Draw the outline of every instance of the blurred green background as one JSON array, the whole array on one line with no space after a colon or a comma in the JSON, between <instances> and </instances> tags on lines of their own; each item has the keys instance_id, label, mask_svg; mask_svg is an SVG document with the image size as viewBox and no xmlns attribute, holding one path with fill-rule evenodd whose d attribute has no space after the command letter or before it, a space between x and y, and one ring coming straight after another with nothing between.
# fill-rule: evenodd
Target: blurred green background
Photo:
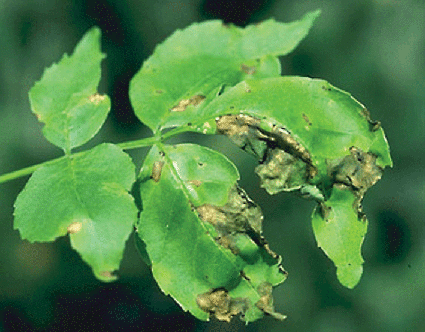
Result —
<instances>
[{"instance_id":1,"label":"blurred green background","mask_svg":"<svg viewBox=\"0 0 425 332\"><path fill-rule=\"evenodd\" d=\"M238 150L221 137L182 136L178 141L198 141L226 153L241 170L241 184L262 208L265 216L264 231L272 249L283 256L283 265L289 273L288 280L274 291L276 309L288 315L287 321L278 322L269 317L246 326L235 317L230 325L214 320L208 323L197 321L159 291L148 269L139 258L130 238L119 274L120 280L111 284L102 284L93 277L90 270L70 248L68 238L62 238L52 243L30 243L20 240L19 233L13 230L13 202L28 178L23 178L0 185L0 331L288 331L423 331L425 324L425 231L424 225L425 179L425 2L409 0L298 1L164 0L108 0L0 0L0 175L57 157L62 153L43 138L40 125L30 111L27 94L34 82L40 78L45 67L59 60L64 52L71 52L85 31L96 24L102 29L103 51L107 53L100 90L111 95L113 105L111 113L103 129L86 147L105 141L117 143L147 136L150 132L134 118L128 98L128 82L155 47L176 29L185 27L193 22L217 18L243 26L272 17L285 22L300 19L305 12L321 8L323 12L309 35L293 53L281 59L283 74L319 77L352 94L370 110L373 118L381 121L391 147L394 169L387 169L382 180L367 192L363 205L369 220L369 229L363 249L365 261L363 279L354 290L344 289L336 280L334 266L316 246L310 223L310 214L315 204L284 193L270 197L258 186L259 182L253 171L256 161ZM130 153L136 164L140 165L146 152L142 149Z\"/></svg>"}]
</instances>

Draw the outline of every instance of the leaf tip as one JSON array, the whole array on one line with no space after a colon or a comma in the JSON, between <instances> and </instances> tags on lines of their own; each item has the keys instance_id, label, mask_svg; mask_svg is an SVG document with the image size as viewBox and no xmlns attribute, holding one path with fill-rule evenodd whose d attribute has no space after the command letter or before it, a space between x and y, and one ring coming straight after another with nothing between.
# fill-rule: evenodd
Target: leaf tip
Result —
<instances>
[{"instance_id":1,"label":"leaf tip","mask_svg":"<svg viewBox=\"0 0 425 332\"><path fill-rule=\"evenodd\" d=\"M343 265L337 266L337 277L340 283L344 286L350 289L353 289L359 282L361 278L363 272L363 268L362 264L345 264L347 265Z\"/></svg>"},{"instance_id":2,"label":"leaf tip","mask_svg":"<svg viewBox=\"0 0 425 332\"><path fill-rule=\"evenodd\" d=\"M317 10L309 12L310 13L305 14L303 18L309 18L313 21L312 22L315 20L321 15L322 11L321 9L317 9Z\"/></svg>"}]
</instances>

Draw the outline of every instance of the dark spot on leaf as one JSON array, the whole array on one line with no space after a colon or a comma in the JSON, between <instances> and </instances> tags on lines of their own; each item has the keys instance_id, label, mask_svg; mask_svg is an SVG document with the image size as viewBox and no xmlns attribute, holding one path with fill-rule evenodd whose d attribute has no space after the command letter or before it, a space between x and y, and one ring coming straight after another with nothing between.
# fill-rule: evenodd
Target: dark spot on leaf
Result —
<instances>
[{"instance_id":1,"label":"dark spot on leaf","mask_svg":"<svg viewBox=\"0 0 425 332\"><path fill-rule=\"evenodd\" d=\"M305 113L302 113L302 116L305 121L309 127L310 126L312 125L312 124L308 117Z\"/></svg>"},{"instance_id":2,"label":"dark spot on leaf","mask_svg":"<svg viewBox=\"0 0 425 332\"><path fill-rule=\"evenodd\" d=\"M191 105L196 106L200 104L206 97L202 95L196 95L188 99L186 99L180 100L178 104L171 109L172 112L181 112L185 111L188 106Z\"/></svg>"},{"instance_id":3,"label":"dark spot on leaf","mask_svg":"<svg viewBox=\"0 0 425 332\"><path fill-rule=\"evenodd\" d=\"M200 162L198 162L198 166L203 167L204 165L204 163Z\"/></svg>"},{"instance_id":4,"label":"dark spot on leaf","mask_svg":"<svg viewBox=\"0 0 425 332\"><path fill-rule=\"evenodd\" d=\"M357 209L358 217L358 219L362 221L363 222L367 222L366 214L362 211L362 209L361 205L357 204L357 206L352 207L355 209ZM355 203L357 203L356 201Z\"/></svg>"},{"instance_id":5,"label":"dark spot on leaf","mask_svg":"<svg viewBox=\"0 0 425 332\"><path fill-rule=\"evenodd\" d=\"M326 86L322 86L322 89L326 91L331 91L331 88Z\"/></svg>"},{"instance_id":6,"label":"dark spot on leaf","mask_svg":"<svg viewBox=\"0 0 425 332\"><path fill-rule=\"evenodd\" d=\"M234 109L235 107L234 106L230 106L230 109Z\"/></svg>"},{"instance_id":7,"label":"dark spot on leaf","mask_svg":"<svg viewBox=\"0 0 425 332\"><path fill-rule=\"evenodd\" d=\"M217 96L219 96L224 93L226 86L224 83L223 85L221 85L219 90L217 94Z\"/></svg>"},{"instance_id":8,"label":"dark spot on leaf","mask_svg":"<svg viewBox=\"0 0 425 332\"><path fill-rule=\"evenodd\" d=\"M369 111L365 108L363 108L361 112L362 112L362 114L368 122L369 124L369 130L373 132L379 130L377 129L381 128L381 123L378 121L374 121L371 119Z\"/></svg>"},{"instance_id":9,"label":"dark spot on leaf","mask_svg":"<svg viewBox=\"0 0 425 332\"><path fill-rule=\"evenodd\" d=\"M163 91L158 89L159 90L155 90L155 93L158 94L158 95L163 93Z\"/></svg>"},{"instance_id":10,"label":"dark spot on leaf","mask_svg":"<svg viewBox=\"0 0 425 332\"><path fill-rule=\"evenodd\" d=\"M317 208L322 218L327 222L328 222L329 216L332 209L331 207L326 206L324 202L320 202Z\"/></svg>"},{"instance_id":11,"label":"dark spot on leaf","mask_svg":"<svg viewBox=\"0 0 425 332\"><path fill-rule=\"evenodd\" d=\"M249 75L253 75L256 71L256 67L254 66L248 66L244 64L241 64L240 69L245 73Z\"/></svg>"},{"instance_id":12,"label":"dark spot on leaf","mask_svg":"<svg viewBox=\"0 0 425 332\"><path fill-rule=\"evenodd\" d=\"M283 274L287 276L288 274L289 273L285 270L284 270L283 266L280 265L279 267L279 271Z\"/></svg>"},{"instance_id":13,"label":"dark spot on leaf","mask_svg":"<svg viewBox=\"0 0 425 332\"><path fill-rule=\"evenodd\" d=\"M248 281L250 281L250 279L245 273L242 269L240 272L240 276L244 279Z\"/></svg>"},{"instance_id":14,"label":"dark spot on leaf","mask_svg":"<svg viewBox=\"0 0 425 332\"><path fill-rule=\"evenodd\" d=\"M249 88L245 90L247 93L250 93L251 91Z\"/></svg>"}]
</instances>

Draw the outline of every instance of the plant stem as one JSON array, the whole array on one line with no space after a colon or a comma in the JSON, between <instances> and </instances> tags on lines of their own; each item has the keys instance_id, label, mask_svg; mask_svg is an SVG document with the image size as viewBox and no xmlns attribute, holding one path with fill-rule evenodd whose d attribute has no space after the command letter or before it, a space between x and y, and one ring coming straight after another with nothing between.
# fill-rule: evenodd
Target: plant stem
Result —
<instances>
[{"instance_id":1,"label":"plant stem","mask_svg":"<svg viewBox=\"0 0 425 332\"><path fill-rule=\"evenodd\" d=\"M61 157L28 167L15 171L6 174L0 175L0 183L2 183L22 177L28 175L32 174L35 170L42 166L44 166L57 161L65 157L66 156Z\"/></svg>"},{"instance_id":2,"label":"plant stem","mask_svg":"<svg viewBox=\"0 0 425 332\"><path fill-rule=\"evenodd\" d=\"M117 145L117 146L124 150L128 150L137 148L151 146L156 143L160 141L162 139L159 137L150 137L142 139L133 141L131 141L118 144Z\"/></svg>"},{"instance_id":3,"label":"plant stem","mask_svg":"<svg viewBox=\"0 0 425 332\"><path fill-rule=\"evenodd\" d=\"M6 174L0 175L0 183L2 183L32 174L35 171L39 168L58 161L64 158L66 156L61 156L61 157L28 167L15 171ZM149 137L143 139L117 144L117 146L124 150L134 149L142 147L150 146L160 141L162 137ZM82 152L75 153L71 155L73 156L80 154L85 152Z\"/></svg>"}]
</instances>

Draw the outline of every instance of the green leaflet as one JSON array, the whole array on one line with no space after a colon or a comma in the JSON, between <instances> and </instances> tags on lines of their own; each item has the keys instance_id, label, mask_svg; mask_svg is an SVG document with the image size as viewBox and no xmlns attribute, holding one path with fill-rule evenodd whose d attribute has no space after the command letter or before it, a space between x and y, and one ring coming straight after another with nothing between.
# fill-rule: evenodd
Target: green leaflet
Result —
<instances>
[{"instance_id":1,"label":"green leaflet","mask_svg":"<svg viewBox=\"0 0 425 332\"><path fill-rule=\"evenodd\" d=\"M322 206L318 206L314 211L312 217L312 222L313 228L318 245L334 263L337 269L337 277L341 284L349 288L356 286L361 277L363 269L363 259L361 255L361 248L367 229L367 221L365 217L361 218L353 207L357 198L348 190L335 187L331 197Z\"/></svg>"},{"instance_id":2,"label":"green leaflet","mask_svg":"<svg viewBox=\"0 0 425 332\"><path fill-rule=\"evenodd\" d=\"M201 110L198 121L191 126L200 126L207 120L211 127L206 132L227 135L239 146L258 157L260 164L256 169L264 188L271 194L283 191L293 191L314 199L324 206L338 202L335 208L334 224L339 226L338 232L328 227L324 229L333 234L324 236L319 227L314 228L318 244L338 266L338 277L342 284L352 289L359 280L362 272L360 250L363 240L354 241L350 235L358 233L358 224L353 222L361 211L360 202L368 188L381 178L384 166L393 166L388 145L383 131L378 122L372 121L366 109L349 94L332 86L323 80L295 77L280 77L245 81L228 90ZM348 258L352 267L348 268L347 261L334 254L335 240L342 247L350 248L356 259ZM335 185L344 186L350 193L344 196L339 195ZM366 231L366 223L363 223L363 235ZM354 197L357 204L353 205Z\"/></svg>"},{"instance_id":3,"label":"green leaflet","mask_svg":"<svg viewBox=\"0 0 425 332\"><path fill-rule=\"evenodd\" d=\"M122 257L126 240L132 231L137 215L137 210L132 197L128 193L135 179L134 166L130 158L117 147L111 144L102 144L88 151L60 159L53 163L41 167L35 171L18 197L15 203L15 213L14 228L19 230L22 238L34 242L46 242L69 233L72 246L92 268L97 278L107 282L116 279L111 273L118 268Z\"/></svg>"},{"instance_id":4,"label":"green leaflet","mask_svg":"<svg viewBox=\"0 0 425 332\"><path fill-rule=\"evenodd\" d=\"M155 132L163 128L182 125L197 119L199 110L220 93L225 86L232 86L241 81L248 78L258 78L276 76L280 76L280 65L277 56L286 54L293 50L306 35L320 11L315 11L306 15L299 21L285 24L270 20L242 29L231 25L227 26L220 21L211 21L194 24L183 30L177 31L164 42L156 48L154 53L143 65L140 71L135 75L130 84L130 98L137 117Z\"/></svg>"},{"instance_id":5,"label":"green leaflet","mask_svg":"<svg viewBox=\"0 0 425 332\"><path fill-rule=\"evenodd\" d=\"M388 144L381 126L373 126L366 109L349 94L339 89L334 87L324 80L286 76L275 78L269 78L258 80L251 80L240 83L202 109L198 115L199 119L195 124L201 124L222 115L231 114L244 114L260 119L258 127L268 132L272 131L274 126L286 129L296 142L306 149L309 154L313 165L319 168L319 174L323 175L326 171L326 160L343 157L349 154L349 148L353 146L374 154L378 157L377 165L383 167L392 165ZM212 127L209 133L216 133L216 128Z\"/></svg>"},{"instance_id":6,"label":"green leaflet","mask_svg":"<svg viewBox=\"0 0 425 332\"><path fill-rule=\"evenodd\" d=\"M71 57L65 54L58 64L54 64L44 72L43 77L32 88L29 93L30 101L32 110L40 121L46 124L43 129L44 136L52 143L69 153L72 148L82 145L92 138L98 131L104 122L110 109L110 101L108 96L98 94L97 89L101 74L101 61L105 56L100 50L100 29L96 27L87 32L77 46Z\"/></svg>"},{"instance_id":7,"label":"green leaflet","mask_svg":"<svg viewBox=\"0 0 425 332\"><path fill-rule=\"evenodd\" d=\"M140 185L143 208L137 228L138 235L145 242L154 277L165 294L170 294L182 307L201 320L207 320L211 311L218 319L227 320L239 313L243 313L243 319L249 322L261 318L265 312L281 319L285 317L274 312L272 302L271 287L283 282L286 276L280 266L280 257L271 252L261 234L261 212L257 206L249 200L242 190L235 187L239 175L235 167L226 157L215 151L194 144L183 144L175 146L153 147L145 160L140 176Z\"/></svg>"}]
</instances>

